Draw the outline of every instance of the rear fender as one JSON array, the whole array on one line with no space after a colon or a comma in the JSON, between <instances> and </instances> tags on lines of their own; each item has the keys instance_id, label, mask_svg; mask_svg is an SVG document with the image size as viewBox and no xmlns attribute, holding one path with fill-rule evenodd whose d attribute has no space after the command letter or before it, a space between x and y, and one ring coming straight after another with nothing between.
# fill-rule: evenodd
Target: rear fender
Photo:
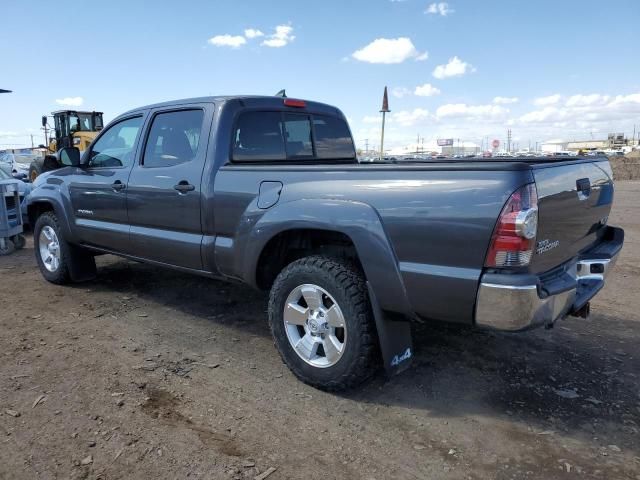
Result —
<instances>
[{"instance_id":1,"label":"rear fender","mask_svg":"<svg viewBox=\"0 0 640 480\"><path fill-rule=\"evenodd\" d=\"M412 353L411 327L409 320L413 315L400 274L395 254L382 225L381 220L374 208L367 204L359 202L336 200L322 200L306 199L277 205L262 216L244 239L245 246L243 258L244 264L242 269L244 280L256 287L256 275L258 263L261 253L271 238L287 230L304 229L328 230L343 233L352 240L367 280L369 295L376 323L385 369L390 374L398 373L409 366ZM393 319L383 312L394 312Z\"/></svg>"}]
</instances>

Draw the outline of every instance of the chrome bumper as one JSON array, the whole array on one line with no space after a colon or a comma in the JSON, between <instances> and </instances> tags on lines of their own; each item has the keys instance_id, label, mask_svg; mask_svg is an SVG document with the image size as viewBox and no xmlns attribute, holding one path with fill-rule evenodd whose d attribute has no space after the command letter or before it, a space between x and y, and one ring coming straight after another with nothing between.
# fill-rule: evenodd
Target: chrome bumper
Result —
<instances>
[{"instance_id":1,"label":"chrome bumper","mask_svg":"<svg viewBox=\"0 0 640 480\"><path fill-rule=\"evenodd\" d=\"M609 258L583 258L568 267L565 273L571 277L570 288L553 295L546 294L540 283L525 285L487 283L482 280L477 295L475 321L478 326L507 331L518 331L551 324L584 306L604 286L605 278L614 266L620 250ZM486 278L486 273L481 280Z\"/></svg>"}]
</instances>

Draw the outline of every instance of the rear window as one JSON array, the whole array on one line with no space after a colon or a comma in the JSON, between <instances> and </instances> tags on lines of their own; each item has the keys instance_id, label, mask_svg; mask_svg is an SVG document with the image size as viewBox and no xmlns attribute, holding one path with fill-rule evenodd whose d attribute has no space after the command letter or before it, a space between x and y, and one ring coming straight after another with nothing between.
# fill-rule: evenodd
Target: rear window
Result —
<instances>
[{"instance_id":1,"label":"rear window","mask_svg":"<svg viewBox=\"0 0 640 480\"><path fill-rule=\"evenodd\" d=\"M324 116L314 116L313 122L314 124L316 153L317 157L322 159L343 158L351 158L355 157L355 150L349 129L345 121L336 117Z\"/></svg>"},{"instance_id":2,"label":"rear window","mask_svg":"<svg viewBox=\"0 0 640 480\"><path fill-rule=\"evenodd\" d=\"M253 111L240 114L233 135L232 161L237 162L299 161L328 160L356 160L355 149L347 124L343 119L331 116L276 112Z\"/></svg>"}]
</instances>

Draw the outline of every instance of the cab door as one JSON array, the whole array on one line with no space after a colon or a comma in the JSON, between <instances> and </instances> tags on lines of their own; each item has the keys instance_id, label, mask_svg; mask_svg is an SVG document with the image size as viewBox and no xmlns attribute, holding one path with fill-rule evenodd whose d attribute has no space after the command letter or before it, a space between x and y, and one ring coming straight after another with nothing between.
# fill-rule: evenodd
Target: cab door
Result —
<instances>
[{"instance_id":1,"label":"cab door","mask_svg":"<svg viewBox=\"0 0 640 480\"><path fill-rule=\"evenodd\" d=\"M137 155L137 147L144 120L143 114L138 114L118 121L104 130L87 153L85 158L86 164L81 168L74 169L69 180L70 195L77 234L83 243L119 253L129 253L129 226L126 200L128 179Z\"/></svg>"},{"instance_id":2,"label":"cab door","mask_svg":"<svg viewBox=\"0 0 640 480\"><path fill-rule=\"evenodd\" d=\"M133 255L169 265L198 270L202 270L201 246L203 235L201 220L202 193L201 188L202 175L205 163L209 132L213 115L213 104L192 104L152 111L150 117L140 160L133 168L129 180L127 199Z\"/></svg>"}]
</instances>

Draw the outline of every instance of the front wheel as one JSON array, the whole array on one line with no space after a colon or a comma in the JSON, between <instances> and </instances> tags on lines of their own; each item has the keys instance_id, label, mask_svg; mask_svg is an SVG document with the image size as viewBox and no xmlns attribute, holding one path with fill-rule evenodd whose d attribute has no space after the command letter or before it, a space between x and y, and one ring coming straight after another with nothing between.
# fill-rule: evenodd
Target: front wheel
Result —
<instances>
[{"instance_id":1,"label":"front wheel","mask_svg":"<svg viewBox=\"0 0 640 480\"><path fill-rule=\"evenodd\" d=\"M16 248L15 249L15 244L8 238L0 238L0 256L5 256L10 254L14 252Z\"/></svg>"},{"instance_id":2,"label":"front wheel","mask_svg":"<svg viewBox=\"0 0 640 480\"><path fill-rule=\"evenodd\" d=\"M12 237L12 240L17 250L24 248L26 245L26 239L23 234L19 234Z\"/></svg>"},{"instance_id":3,"label":"front wheel","mask_svg":"<svg viewBox=\"0 0 640 480\"><path fill-rule=\"evenodd\" d=\"M31 183L35 182L36 178L42 173L41 165L37 162L35 161L30 164L29 173L29 178Z\"/></svg>"},{"instance_id":4,"label":"front wheel","mask_svg":"<svg viewBox=\"0 0 640 480\"><path fill-rule=\"evenodd\" d=\"M42 275L48 281L55 284L65 284L71 281L80 281L94 278L96 269L94 257L79 247L69 244L64 237L55 213L47 212L37 218L34 229L34 248L37 262Z\"/></svg>"},{"instance_id":5,"label":"front wheel","mask_svg":"<svg viewBox=\"0 0 640 480\"><path fill-rule=\"evenodd\" d=\"M269 321L275 344L285 363L300 380L320 389L335 391L351 388L365 381L374 374L379 364L376 333L364 277L356 268L342 261L325 257L313 256L294 261L278 275L271 290L269 304Z\"/></svg>"}]
</instances>

